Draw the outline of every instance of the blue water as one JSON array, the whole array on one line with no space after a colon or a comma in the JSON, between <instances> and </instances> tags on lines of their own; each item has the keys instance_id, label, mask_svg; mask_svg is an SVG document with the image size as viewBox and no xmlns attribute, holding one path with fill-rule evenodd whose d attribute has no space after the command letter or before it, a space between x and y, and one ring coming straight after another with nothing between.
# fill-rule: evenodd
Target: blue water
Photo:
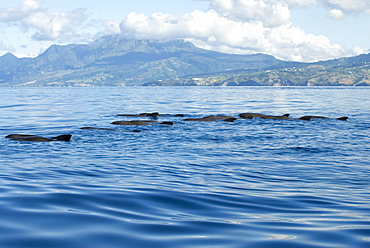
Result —
<instances>
[{"instance_id":1,"label":"blue water","mask_svg":"<svg viewBox=\"0 0 370 248\"><path fill-rule=\"evenodd\" d=\"M258 87L123 87L119 88L0 88L0 247L205 247L370 247L370 88L350 87L280 88ZM330 117L349 116L348 122L333 119L305 121L293 120L238 119L234 122L184 122L183 118L170 116L159 117L158 121L174 121L174 126L154 124L147 126L114 126L109 123L119 120L131 120L130 117L118 117L117 114L135 114L144 112L158 112L166 114L183 114L187 117L200 117L217 114L236 116L244 111L278 115L290 113L293 118L305 115L322 115ZM48 137L69 133L73 135L71 142L58 141L45 143L8 140L5 136L12 133L35 134ZM84 126L114 128L118 131L94 130L80 130ZM139 128L140 134L131 131Z\"/></svg>"}]
</instances>

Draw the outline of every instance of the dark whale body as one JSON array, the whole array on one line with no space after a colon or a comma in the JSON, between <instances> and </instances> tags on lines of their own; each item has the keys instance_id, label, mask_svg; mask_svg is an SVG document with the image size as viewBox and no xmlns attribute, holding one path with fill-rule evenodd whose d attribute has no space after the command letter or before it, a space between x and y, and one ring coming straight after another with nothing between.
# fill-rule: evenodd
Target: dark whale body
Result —
<instances>
[{"instance_id":1,"label":"dark whale body","mask_svg":"<svg viewBox=\"0 0 370 248\"><path fill-rule=\"evenodd\" d=\"M105 128L89 127L83 127L79 129L88 130L98 130L113 131L119 131L116 129L109 128ZM132 130L132 132L142 132L139 130Z\"/></svg>"},{"instance_id":2,"label":"dark whale body","mask_svg":"<svg viewBox=\"0 0 370 248\"><path fill-rule=\"evenodd\" d=\"M174 125L174 123L170 121L164 121L159 124L166 125Z\"/></svg>"},{"instance_id":3,"label":"dark whale body","mask_svg":"<svg viewBox=\"0 0 370 248\"><path fill-rule=\"evenodd\" d=\"M290 117L286 115L280 116L271 116L265 115L267 116L262 116L259 118L266 119L273 119L288 120L296 120L298 119L290 118ZM305 119L301 119L304 120L309 120L309 118Z\"/></svg>"},{"instance_id":4,"label":"dark whale body","mask_svg":"<svg viewBox=\"0 0 370 248\"><path fill-rule=\"evenodd\" d=\"M144 117L147 115L137 114L117 114L117 116L133 117Z\"/></svg>"},{"instance_id":5,"label":"dark whale body","mask_svg":"<svg viewBox=\"0 0 370 248\"><path fill-rule=\"evenodd\" d=\"M238 119L234 117L229 117L231 118L222 119L222 121L229 122L233 122Z\"/></svg>"},{"instance_id":6,"label":"dark whale body","mask_svg":"<svg viewBox=\"0 0 370 248\"><path fill-rule=\"evenodd\" d=\"M9 138L13 140L26 141L41 142L60 141L70 141L70 140L72 136L71 134L60 135L52 138L47 138L40 136L36 135L18 134L12 134L8 135L4 138Z\"/></svg>"},{"instance_id":7,"label":"dark whale body","mask_svg":"<svg viewBox=\"0 0 370 248\"><path fill-rule=\"evenodd\" d=\"M281 116L277 116L267 115L259 113L242 113L238 116L244 119L262 118L263 119L272 119L291 120L303 120L308 121L312 119L330 119L332 118L321 116L315 116L311 115L303 116L299 118L294 118L288 117L291 115L289 114L285 114ZM339 117L334 119L346 121L348 118L348 117Z\"/></svg>"},{"instance_id":8,"label":"dark whale body","mask_svg":"<svg viewBox=\"0 0 370 248\"><path fill-rule=\"evenodd\" d=\"M212 116L206 116L202 118L192 118L182 119L185 121L193 121L208 122L212 122L220 120L222 121L231 122L235 121L237 118L230 116L214 115L210 115Z\"/></svg>"},{"instance_id":9,"label":"dark whale body","mask_svg":"<svg viewBox=\"0 0 370 248\"><path fill-rule=\"evenodd\" d=\"M311 119L330 119L332 118L321 116L303 116L298 119L300 119L304 120L308 118ZM345 121L349 118L347 117L338 117L340 118L336 118L334 119Z\"/></svg>"},{"instance_id":10,"label":"dark whale body","mask_svg":"<svg viewBox=\"0 0 370 248\"><path fill-rule=\"evenodd\" d=\"M111 123L111 124L116 125L136 125L140 126L145 125L149 125L149 123L157 123L157 121L141 120L137 120L139 121L116 121Z\"/></svg>"},{"instance_id":11,"label":"dark whale body","mask_svg":"<svg viewBox=\"0 0 370 248\"><path fill-rule=\"evenodd\" d=\"M202 118L206 119L210 119L219 120L223 120L231 118L235 118L231 116L212 115L210 116L206 116Z\"/></svg>"},{"instance_id":12,"label":"dark whale body","mask_svg":"<svg viewBox=\"0 0 370 248\"><path fill-rule=\"evenodd\" d=\"M286 114L279 116L268 115L259 113L242 113L238 116L244 119L262 118L263 119L274 119L291 120L297 120L297 119L289 117L290 115L291 114ZM305 119L301 119L304 120L309 120L309 118Z\"/></svg>"},{"instance_id":13,"label":"dark whale body","mask_svg":"<svg viewBox=\"0 0 370 248\"><path fill-rule=\"evenodd\" d=\"M117 114L117 116L133 117L150 117L155 118L159 116L165 116L162 114L157 113L159 112L154 112L152 113L148 113L132 114Z\"/></svg>"},{"instance_id":14,"label":"dark whale body","mask_svg":"<svg viewBox=\"0 0 370 248\"><path fill-rule=\"evenodd\" d=\"M90 127L82 127L79 129L88 130L103 130L112 131L116 131L116 129L108 128L104 128Z\"/></svg>"},{"instance_id":15,"label":"dark whale body","mask_svg":"<svg viewBox=\"0 0 370 248\"><path fill-rule=\"evenodd\" d=\"M247 119L260 118L266 116L267 116L267 115L259 113L242 113L238 115L240 116L238 117L244 118L242 119Z\"/></svg>"}]
</instances>

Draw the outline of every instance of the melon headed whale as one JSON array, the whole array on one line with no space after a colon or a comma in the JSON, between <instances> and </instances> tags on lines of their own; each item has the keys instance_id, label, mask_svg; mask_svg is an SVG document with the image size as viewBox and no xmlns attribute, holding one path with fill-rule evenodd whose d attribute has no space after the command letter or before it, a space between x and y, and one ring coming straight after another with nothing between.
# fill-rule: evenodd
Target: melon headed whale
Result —
<instances>
[{"instance_id":1,"label":"melon headed whale","mask_svg":"<svg viewBox=\"0 0 370 248\"><path fill-rule=\"evenodd\" d=\"M41 137L43 136L24 134L10 134L5 137L13 140L26 141L41 142L60 141L66 141L66 142L70 141L70 140L72 136L71 134L67 134L61 135L55 137L49 138Z\"/></svg>"}]
</instances>

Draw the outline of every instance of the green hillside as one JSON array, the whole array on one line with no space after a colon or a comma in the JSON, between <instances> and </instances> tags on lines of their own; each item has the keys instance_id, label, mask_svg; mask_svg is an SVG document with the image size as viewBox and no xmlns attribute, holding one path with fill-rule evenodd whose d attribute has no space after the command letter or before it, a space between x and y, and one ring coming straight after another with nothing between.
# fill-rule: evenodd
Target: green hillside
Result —
<instances>
[{"instance_id":1,"label":"green hillside","mask_svg":"<svg viewBox=\"0 0 370 248\"><path fill-rule=\"evenodd\" d=\"M120 35L114 35L101 38L88 44L74 44L65 46L53 45L36 58L19 58L9 53L0 57L0 86L142 86L204 85L217 86L338 86L342 85L353 86L359 85L364 86L370 85L369 73L370 59L370 54L365 54L354 57L338 59L313 63L301 63L278 60L272 56L263 54L245 55L228 54L197 48L192 43L179 40L174 40L163 42L144 40L129 40Z\"/></svg>"},{"instance_id":2,"label":"green hillside","mask_svg":"<svg viewBox=\"0 0 370 248\"><path fill-rule=\"evenodd\" d=\"M206 50L195 47L192 43L176 40L165 42L128 40L119 35L104 37L87 45L74 45L60 46L54 45L35 58L19 59L9 53L0 58L0 85L5 86L105 86L140 85L151 81L178 78L204 73L216 73L223 71L249 68L261 69L276 65L282 62L271 56L262 54L248 55L225 54Z\"/></svg>"},{"instance_id":3,"label":"green hillside","mask_svg":"<svg viewBox=\"0 0 370 248\"><path fill-rule=\"evenodd\" d=\"M288 67L288 63L280 68L271 68L259 70L241 70L225 72L221 73L196 76L150 83L147 85L188 85L211 86L370 86L370 62L367 61L370 56L360 55L360 56L337 60L336 61L344 64L343 66L333 61L327 62L310 63L308 64L304 63L300 64L294 63L294 67ZM362 58L367 60L359 61L356 57Z\"/></svg>"}]
</instances>

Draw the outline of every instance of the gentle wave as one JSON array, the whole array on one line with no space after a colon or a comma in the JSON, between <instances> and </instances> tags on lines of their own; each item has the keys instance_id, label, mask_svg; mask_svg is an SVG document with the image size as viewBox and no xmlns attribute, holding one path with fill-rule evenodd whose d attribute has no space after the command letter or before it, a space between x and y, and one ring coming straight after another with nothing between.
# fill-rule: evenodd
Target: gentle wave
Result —
<instances>
[{"instance_id":1,"label":"gentle wave","mask_svg":"<svg viewBox=\"0 0 370 248\"><path fill-rule=\"evenodd\" d=\"M2 138L0 156L0 217L0 247L266 247L366 247L370 245L370 203L369 199L370 153L370 90L363 88L343 88L195 87L148 87L136 88L124 87L120 88L21 88L4 88L0 95L0 135L4 137L11 133L30 133L50 137L66 133L73 134L71 142L30 143ZM241 112L256 112L279 115L289 113L294 117L310 114L334 117L349 116L349 121L327 120L299 121L252 119L239 119L234 122L186 122L173 114L185 114L185 118L197 118L213 114L237 116ZM157 121L173 121L173 126L156 124L140 127L110 125L114 121L131 119L115 115L126 113L157 112L168 114ZM114 128L117 131L97 130L81 130L83 126ZM139 128L140 133L131 131Z\"/></svg>"},{"instance_id":2,"label":"gentle wave","mask_svg":"<svg viewBox=\"0 0 370 248\"><path fill-rule=\"evenodd\" d=\"M79 247L83 246L96 247L140 247L154 245L158 247L268 247L272 246L299 247L364 247L368 245L369 221L366 217L370 212L365 203L363 205L346 200L340 201L326 197L314 197L309 195L270 197L255 196L253 190L248 194L208 193L186 193L156 189L119 189L115 190L88 185L81 187L65 187L59 192L38 192L38 187L12 186L17 192L7 192L7 197L1 199L2 222L7 224L2 227L2 245L6 247ZM14 236L16 232L21 234L18 238Z\"/></svg>"}]
</instances>

